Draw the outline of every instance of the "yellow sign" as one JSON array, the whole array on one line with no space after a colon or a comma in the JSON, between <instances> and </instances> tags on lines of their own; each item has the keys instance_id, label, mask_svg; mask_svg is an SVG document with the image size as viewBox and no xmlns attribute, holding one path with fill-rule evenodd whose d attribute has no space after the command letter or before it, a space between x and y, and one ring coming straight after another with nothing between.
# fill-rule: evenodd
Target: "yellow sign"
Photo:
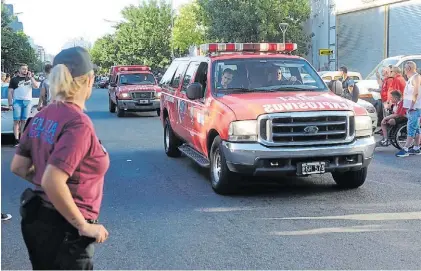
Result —
<instances>
[{"instance_id":1,"label":"yellow sign","mask_svg":"<svg viewBox=\"0 0 421 271\"><path fill-rule=\"evenodd\" d=\"M324 56L331 55L333 54L333 50L329 49L319 49L319 55Z\"/></svg>"}]
</instances>

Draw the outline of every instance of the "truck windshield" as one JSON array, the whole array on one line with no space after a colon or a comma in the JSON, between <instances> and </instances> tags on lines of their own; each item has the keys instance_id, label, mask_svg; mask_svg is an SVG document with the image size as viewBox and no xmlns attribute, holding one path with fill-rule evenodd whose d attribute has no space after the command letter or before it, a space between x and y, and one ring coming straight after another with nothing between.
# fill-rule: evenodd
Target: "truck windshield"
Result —
<instances>
[{"instance_id":1,"label":"truck windshield","mask_svg":"<svg viewBox=\"0 0 421 271\"><path fill-rule=\"evenodd\" d=\"M255 59L236 59L215 61L213 65L212 82L213 89L216 93L223 94L228 94L232 92L254 92L297 91L328 91L327 87L315 70L311 66L309 63L301 59L269 58L257 58Z\"/></svg>"},{"instance_id":2,"label":"truck windshield","mask_svg":"<svg viewBox=\"0 0 421 271\"><path fill-rule=\"evenodd\" d=\"M376 72L378 71L381 76L381 70L382 68L390 65L395 66L399 61L398 59L394 58L387 58L389 59L385 59L378 64L370 73L367 77L366 80L376 80Z\"/></svg>"},{"instance_id":3,"label":"truck windshield","mask_svg":"<svg viewBox=\"0 0 421 271\"><path fill-rule=\"evenodd\" d=\"M119 83L123 85L141 85L146 84L150 85L151 84L155 84L155 79L153 75L151 74L144 74L140 73L138 74L124 74L120 75L120 78Z\"/></svg>"}]
</instances>

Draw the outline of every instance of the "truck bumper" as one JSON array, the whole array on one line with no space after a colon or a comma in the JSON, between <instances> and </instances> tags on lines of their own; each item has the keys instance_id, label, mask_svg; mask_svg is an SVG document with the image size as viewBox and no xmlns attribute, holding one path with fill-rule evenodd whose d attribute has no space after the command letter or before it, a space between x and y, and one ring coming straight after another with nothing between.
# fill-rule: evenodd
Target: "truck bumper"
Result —
<instances>
[{"instance_id":1,"label":"truck bumper","mask_svg":"<svg viewBox=\"0 0 421 271\"><path fill-rule=\"evenodd\" d=\"M228 167L231 171L244 174L257 176L270 175L297 175L297 163L304 162L319 162L323 161L326 163L325 172L341 172L358 170L368 166L372 160L376 143L374 137L357 138L353 143L348 144L331 146L303 147L296 148L286 147L266 147L258 143L234 143L223 141L222 148Z\"/></svg>"},{"instance_id":2,"label":"truck bumper","mask_svg":"<svg viewBox=\"0 0 421 271\"><path fill-rule=\"evenodd\" d=\"M147 103L139 103L138 101L134 100L118 100L118 102L117 106L122 110L129 112L144 112L155 111L160 108L160 100L150 100L149 99Z\"/></svg>"}]
</instances>

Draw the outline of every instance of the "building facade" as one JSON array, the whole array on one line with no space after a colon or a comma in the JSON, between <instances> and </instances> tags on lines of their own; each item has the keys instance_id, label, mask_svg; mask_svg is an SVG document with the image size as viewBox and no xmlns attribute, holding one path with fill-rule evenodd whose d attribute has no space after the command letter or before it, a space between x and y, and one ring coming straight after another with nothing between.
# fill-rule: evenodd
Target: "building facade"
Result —
<instances>
[{"instance_id":1,"label":"building facade","mask_svg":"<svg viewBox=\"0 0 421 271\"><path fill-rule=\"evenodd\" d=\"M18 17L15 15L19 15L14 13L14 8L12 4L5 4L2 0L2 4L4 4L5 10L6 8L8 14L12 16L15 16L12 21L9 25L13 30L13 31L18 32L23 32L23 23L19 21Z\"/></svg>"},{"instance_id":2,"label":"building facade","mask_svg":"<svg viewBox=\"0 0 421 271\"><path fill-rule=\"evenodd\" d=\"M342 65L347 66L349 70L360 72L365 78L379 62L388 57L402 55L421 54L421 30L419 23L421 16L421 0L355 0L351 1L337 0L311 0L312 13L310 19L311 23L312 47L311 54L307 57L316 69L321 70L327 69L336 70ZM334 52L330 55L319 55L319 49L329 49Z\"/></svg>"}]
</instances>

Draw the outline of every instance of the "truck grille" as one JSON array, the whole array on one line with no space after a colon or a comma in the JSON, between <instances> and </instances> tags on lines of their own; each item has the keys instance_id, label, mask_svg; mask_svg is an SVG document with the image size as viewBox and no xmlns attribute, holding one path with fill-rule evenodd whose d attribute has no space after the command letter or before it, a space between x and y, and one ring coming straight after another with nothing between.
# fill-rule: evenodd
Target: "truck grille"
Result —
<instances>
[{"instance_id":1,"label":"truck grille","mask_svg":"<svg viewBox=\"0 0 421 271\"><path fill-rule=\"evenodd\" d=\"M352 141L354 136L354 120L353 113L348 111L324 111L320 112L304 112L284 113L263 115L259 119L259 139L262 144L270 146L297 146L320 145L347 143Z\"/></svg>"},{"instance_id":2,"label":"truck grille","mask_svg":"<svg viewBox=\"0 0 421 271\"><path fill-rule=\"evenodd\" d=\"M131 92L131 95L133 99L151 99L155 97L154 92Z\"/></svg>"}]
</instances>

